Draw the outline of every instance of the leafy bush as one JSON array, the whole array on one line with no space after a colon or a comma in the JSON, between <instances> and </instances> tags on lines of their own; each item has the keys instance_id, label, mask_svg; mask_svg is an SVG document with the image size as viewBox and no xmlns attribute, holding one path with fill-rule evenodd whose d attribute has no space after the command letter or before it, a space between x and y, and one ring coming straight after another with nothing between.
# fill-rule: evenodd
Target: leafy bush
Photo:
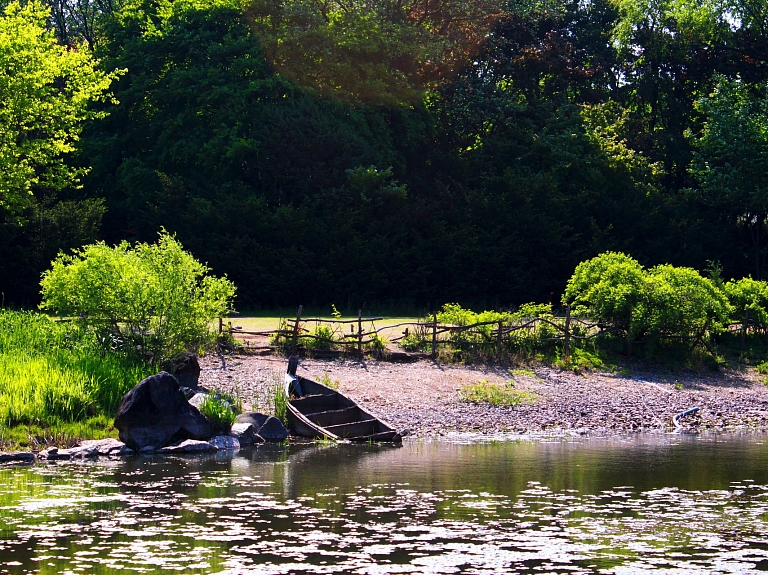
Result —
<instances>
[{"instance_id":1,"label":"leafy bush","mask_svg":"<svg viewBox=\"0 0 768 575\"><path fill-rule=\"evenodd\" d=\"M41 280L43 300L40 307L61 315L79 317L84 324L104 334L104 341L115 347L134 347L158 362L184 351L199 348L213 339L211 323L214 318L224 315L230 310L236 287L228 280L205 275L211 270L185 251L174 236L162 231L156 244L137 244L133 247L125 241L113 248L101 242L86 246L71 255L60 254Z\"/></svg>"},{"instance_id":2,"label":"leafy bush","mask_svg":"<svg viewBox=\"0 0 768 575\"><path fill-rule=\"evenodd\" d=\"M333 348L334 344L334 329L328 325L319 324L312 332L312 337L308 337L302 338L307 348L317 350L329 350Z\"/></svg>"},{"instance_id":3,"label":"leafy bush","mask_svg":"<svg viewBox=\"0 0 768 575\"><path fill-rule=\"evenodd\" d=\"M332 380L326 371L318 380L318 382L334 390L338 390L340 386L339 380Z\"/></svg>"},{"instance_id":4,"label":"leafy bush","mask_svg":"<svg viewBox=\"0 0 768 575\"><path fill-rule=\"evenodd\" d=\"M380 354L387 350L387 345L391 342L384 336L374 332L371 336L370 342L366 343L366 347L375 353Z\"/></svg>"},{"instance_id":5,"label":"leafy bush","mask_svg":"<svg viewBox=\"0 0 768 575\"><path fill-rule=\"evenodd\" d=\"M725 283L724 288L733 309L732 318L733 323L739 323L745 320L747 309L749 313L749 320L762 330L768 329L768 282L755 280L750 277Z\"/></svg>"},{"instance_id":6,"label":"leafy bush","mask_svg":"<svg viewBox=\"0 0 768 575\"><path fill-rule=\"evenodd\" d=\"M578 264L572 276L568 281L562 300L571 304L576 315L587 315L608 323L613 323L629 334L635 334L640 330L642 324L638 322L638 312L642 304L646 288L646 280L644 268L634 259L621 253L608 252Z\"/></svg>"},{"instance_id":7,"label":"leafy bush","mask_svg":"<svg viewBox=\"0 0 768 575\"><path fill-rule=\"evenodd\" d=\"M643 327L651 334L655 334L688 338L702 338L706 332L717 333L723 330L729 322L731 308L726 294L715 286L712 281L701 276L697 271L690 268L659 265L648 271L646 284L647 289L642 311Z\"/></svg>"},{"instance_id":8,"label":"leafy bush","mask_svg":"<svg viewBox=\"0 0 768 575\"><path fill-rule=\"evenodd\" d=\"M576 314L583 314L613 327L631 339L672 337L677 338L692 338L694 346L704 342L707 335L724 330L729 321L731 307L725 294L714 282L690 268L661 265L646 271L636 260L623 254L608 252L578 265L565 290L563 302L572 304Z\"/></svg>"}]
</instances>

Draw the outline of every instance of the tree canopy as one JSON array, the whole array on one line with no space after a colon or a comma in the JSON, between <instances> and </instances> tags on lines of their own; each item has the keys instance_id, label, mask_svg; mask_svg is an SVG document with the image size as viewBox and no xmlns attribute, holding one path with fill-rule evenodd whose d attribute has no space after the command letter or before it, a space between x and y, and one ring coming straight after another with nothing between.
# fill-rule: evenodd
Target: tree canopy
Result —
<instances>
[{"instance_id":1,"label":"tree canopy","mask_svg":"<svg viewBox=\"0 0 768 575\"><path fill-rule=\"evenodd\" d=\"M13 302L35 302L37 277L58 251L93 243L149 242L162 227L175 234L190 252L237 284L240 307L329 303L357 309L372 302L433 309L447 301L494 308L526 301L557 302L575 265L604 252L630 253L645 270L666 262L682 268L703 269L709 260L721 262L725 277L759 276L766 250L761 203L764 87L768 81L764 3L747 0L590 0L445 1L441 0L214 0L123 0L50 0L51 14L33 7L40 36L59 55L84 57L103 83L100 95L85 99L59 153L52 164L40 163L4 201L27 226L14 228L4 207L0 248L1 291ZM107 78L118 105L104 99Z\"/></svg>"},{"instance_id":2,"label":"tree canopy","mask_svg":"<svg viewBox=\"0 0 768 575\"><path fill-rule=\"evenodd\" d=\"M73 152L85 121L103 117L105 113L92 110L89 106L92 102L104 99L115 74L102 71L85 46L66 47L57 43L53 34L46 29L47 10L38 3L30 2L22 6L17 3L6 5L0 18L0 134L0 209L18 212L28 205L36 189L61 190L78 184L86 170L65 163L65 155Z\"/></svg>"}]
</instances>

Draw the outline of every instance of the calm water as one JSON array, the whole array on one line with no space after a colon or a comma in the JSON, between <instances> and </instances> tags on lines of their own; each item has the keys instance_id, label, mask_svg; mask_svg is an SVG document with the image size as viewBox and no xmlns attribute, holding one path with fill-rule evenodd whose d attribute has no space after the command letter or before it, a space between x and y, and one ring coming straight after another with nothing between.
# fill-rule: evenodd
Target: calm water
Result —
<instances>
[{"instance_id":1,"label":"calm water","mask_svg":"<svg viewBox=\"0 0 768 575\"><path fill-rule=\"evenodd\" d=\"M606 441L493 443L489 444L409 443L402 447L316 445L258 449L232 457L158 458L0 468L0 573L216 573L239 574L282 573L537 573L750 573L768 572L768 436L747 435L690 437L668 436Z\"/></svg>"}]
</instances>

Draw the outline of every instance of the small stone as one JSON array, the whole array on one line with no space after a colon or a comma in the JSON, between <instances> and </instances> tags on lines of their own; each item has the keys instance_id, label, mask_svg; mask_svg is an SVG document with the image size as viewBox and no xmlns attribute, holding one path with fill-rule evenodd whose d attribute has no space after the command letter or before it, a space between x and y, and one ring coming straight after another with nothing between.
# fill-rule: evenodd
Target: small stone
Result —
<instances>
[{"instance_id":1,"label":"small stone","mask_svg":"<svg viewBox=\"0 0 768 575\"><path fill-rule=\"evenodd\" d=\"M241 445L237 438L231 436L227 436L221 435L213 438L208 442L214 446L220 451L236 451L240 449Z\"/></svg>"},{"instance_id":2,"label":"small stone","mask_svg":"<svg viewBox=\"0 0 768 575\"><path fill-rule=\"evenodd\" d=\"M242 448L243 447L257 443L263 443L264 439L259 436L251 423L236 423L232 425L230 433L231 433L232 437L237 438Z\"/></svg>"}]
</instances>

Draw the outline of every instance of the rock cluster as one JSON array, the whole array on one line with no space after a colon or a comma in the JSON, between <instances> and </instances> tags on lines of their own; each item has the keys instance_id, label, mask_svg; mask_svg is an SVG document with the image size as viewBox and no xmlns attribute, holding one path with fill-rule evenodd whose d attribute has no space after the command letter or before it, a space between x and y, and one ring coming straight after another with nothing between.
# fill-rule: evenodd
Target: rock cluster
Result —
<instances>
[{"instance_id":1,"label":"rock cluster","mask_svg":"<svg viewBox=\"0 0 768 575\"><path fill-rule=\"evenodd\" d=\"M255 412L242 413L227 435L215 434L212 426L195 405L191 404L177 378L166 372L161 372L143 380L123 397L115 421L121 441L111 439L82 441L77 447L62 449L50 447L35 454L31 452L0 453L0 462L33 462L38 459L49 461L92 458L103 456L122 457L138 453L183 454L223 451L236 451L242 447L269 442L281 442L288 438L288 432L278 418ZM199 406L202 392L193 396Z\"/></svg>"}]
</instances>

